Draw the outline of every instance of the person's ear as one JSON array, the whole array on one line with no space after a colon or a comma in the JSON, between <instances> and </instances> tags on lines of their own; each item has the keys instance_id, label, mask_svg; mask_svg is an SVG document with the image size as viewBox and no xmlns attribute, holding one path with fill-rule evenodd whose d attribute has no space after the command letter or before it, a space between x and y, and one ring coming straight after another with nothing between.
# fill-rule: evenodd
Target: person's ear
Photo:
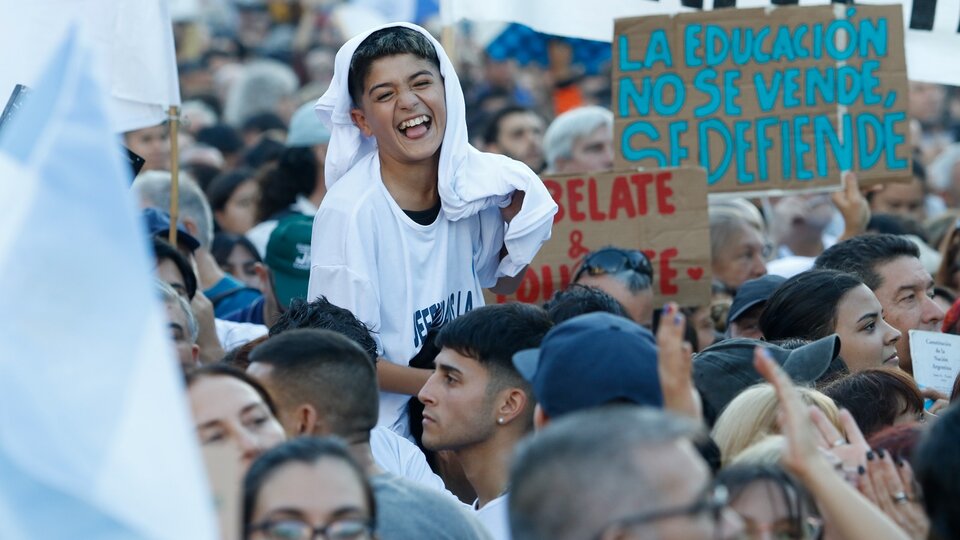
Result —
<instances>
[{"instance_id":1,"label":"person's ear","mask_svg":"<svg viewBox=\"0 0 960 540\"><path fill-rule=\"evenodd\" d=\"M294 421L295 434L298 436L308 436L314 434L318 419L318 415L316 410L312 405L306 404L301 404L296 411Z\"/></svg>"},{"instance_id":2,"label":"person's ear","mask_svg":"<svg viewBox=\"0 0 960 540\"><path fill-rule=\"evenodd\" d=\"M525 392L518 388L507 388L501 392L501 398L496 411L497 423L501 425L508 424L523 414L527 407L528 400Z\"/></svg>"},{"instance_id":3,"label":"person's ear","mask_svg":"<svg viewBox=\"0 0 960 540\"><path fill-rule=\"evenodd\" d=\"M353 108L350 112L351 119L365 137L369 137L372 135L372 131L366 118L365 114L361 108Z\"/></svg>"},{"instance_id":4,"label":"person's ear","mask_svg":"<svg viewBox=\"0 0 960 540\"><path fill-rule=\"evenodd\" d=\"M195 238L199 239L199 229L195 221L187 218L181 217L182 222L184 227L190 235L194 236Z\"/></svg>"},{"instance_id":5,"label":"person's ear","mask_svg":"<svg viewBox=\"0 0 960 540\"><path fill-rule=\"evenodd\" d=\"M256 262L253 266L253 270L256 275L259 282L259 288L261 292L266 293L273 290L273 284L271 279L269 270L266 265L260 262Z\"/></svg>"},{"instance_id":6,"label":"person's ear","mask_svg":"<svg viewBox=\"0 0 960 540\"><path fill-rule=\"evenodd\" d=\"M534 409L534 428L536 432L544 428L549 422L549 418L539 403L537 403Z\"/></svg>"}]
</instances>

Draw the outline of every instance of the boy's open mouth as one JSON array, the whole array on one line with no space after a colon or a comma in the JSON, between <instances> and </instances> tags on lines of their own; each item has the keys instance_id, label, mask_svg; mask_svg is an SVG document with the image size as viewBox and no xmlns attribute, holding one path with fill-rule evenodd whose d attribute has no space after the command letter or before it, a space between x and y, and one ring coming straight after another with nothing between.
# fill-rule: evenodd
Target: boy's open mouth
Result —
<instances>
[{"instance_id":1,"label":"boy's open mouth","mask_svg":"<svg viewBox=\"0 0 960 540\"><path fill-rule=\"evenodd\" d=\"M397 127L407 138L416 139L423 137L427 132L432 122L431 116L421 115L416 117L408 119L400 123Z\"/></svg>"}]
</instances>

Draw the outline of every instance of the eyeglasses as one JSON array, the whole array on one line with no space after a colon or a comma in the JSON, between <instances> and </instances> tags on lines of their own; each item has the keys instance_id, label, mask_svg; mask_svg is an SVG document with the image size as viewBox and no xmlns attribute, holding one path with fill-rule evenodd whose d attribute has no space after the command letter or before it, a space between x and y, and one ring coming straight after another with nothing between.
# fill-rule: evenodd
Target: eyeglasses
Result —
<instances>
[{"instance_id":1,"label":"eyeglasses","mask_svg":"<svg viewBox=\"0 0 960 540\"><path fill-rule=\"evenodd\" d=\"M573 280L577 281L585 274L592 276L607 274L613 274L625 270L631 270L653 279L653 269L648 257L638 250L627 250L611 247L607 247L589 254L583 261Z\"/></svg>"},{"instance_id":2,"label":"eyeglasses","mask_svg":"<svg viewBox=\"0 0 960 540\"><path fill-rule=\"evenodd\" d=\"M315 527L301 520L290 518L289 519L271 520L252 525L248 529L248 534L254 532L261 532L267 538L271 540L313 540L319 537L328 540L357 540L369 538L373 528L370 520L354 518L340 519L319 527Z\"/></svg>"},{"instance_id":3,"label":"eyeglasses","mask_svg":"<svg viewBox=\"0 0 960 540\"><path fill-rule=\"evenodd\" d=\"M719 525L723 509L728 505L729 493L725 485L715 484L707 489L694 501L690 504L627 516L613 521L603 528L596 538L601 538L604 532L614 527L623 528L633 527L651 522L674 517L687 516L697 516L708 512L714 522Z\"/></svg>"}]
</instances>

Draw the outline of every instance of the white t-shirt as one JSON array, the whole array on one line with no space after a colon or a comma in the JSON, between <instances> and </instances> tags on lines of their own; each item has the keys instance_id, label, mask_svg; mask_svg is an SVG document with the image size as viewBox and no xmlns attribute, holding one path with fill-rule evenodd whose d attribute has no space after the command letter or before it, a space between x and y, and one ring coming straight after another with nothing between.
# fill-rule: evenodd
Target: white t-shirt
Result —
<instances>
[{"instance_id":1,"label":"white t-shirt","mask_svg":"<svg viewBox=\"0 0 960 540\"><path fill-rule=\"evenodd\" d=\"M476 511L476 517L487 530L493 540L511 540L508 515L508 504L509 494L505 494L492 500ZM475 509L478 502L474 502Z\"/></svg>"},{"instance_id":2,"label":"white t-shirt","mask_svg":"<svg viewBox=\"0 0 960 540\"><path fill-rule=\"evenodd\" d=\"M377 427L370 431L370 446L375 463L386 471L422 486L444 493L449 494L441 478L433 473L426 461L425 457L419 448L408 440L389 429L382 427Z\"/></svg>"},{"instance_id":3,"label":"white t-shirt","mask_svg":"<svg viewBox=\"0 0 960 540\"><path fill-rule=\"evenodd\" d=\"M224 351L229 351L235 348L246 344L251 341L268 334L268 327L258 324L232 321L220 319L215 319L215 327L219 342Z\"/></svg>"},{"instance_id":4,"label":"white t-shirt","mask_svg":"<svg viewBox=\"0 0 960 540\"><path fill-rule=\"evenodd\" d=\"M378 155L374 152L361 159L325 196L314 222L308 300L324 296L332 303L349 310L372 330L380 352L388 361L406 366L421 348L428 332L483 304L482 288L495 285L500 250L503 245L504 224L499 209L494 206L473 216L455 222L446 218L442 209L433 224L418 225L399 207L382 183ZM405 406L411 396L381 392L379 425L390 427L404 436L409 434Z\"/></svg>"}]
</instances>

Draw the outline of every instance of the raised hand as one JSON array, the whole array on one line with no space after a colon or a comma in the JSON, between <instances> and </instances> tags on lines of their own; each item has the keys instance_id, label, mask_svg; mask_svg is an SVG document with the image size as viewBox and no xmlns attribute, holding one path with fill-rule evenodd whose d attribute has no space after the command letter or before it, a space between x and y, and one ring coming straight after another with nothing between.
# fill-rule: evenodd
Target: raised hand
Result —
<instances>
[{"instance_id":1,"label":"raised hand","mask_svg":"<svg viewBox=\"0 0 960 540\"><path fill-rule=\"evenodd\" d=\"M702 419L702 409L699 397L692 382L692 347L684 339L686 321L677 304L672 302L664 306L656 337L658 349L658 371L665 409L698 419Z\"/></svg>"},{"instance_id":2,"label":"raised hand","mask_svg":"<svg viewBox=\"0 0 960 540\"><path fill-rule=\"evenodd\" d=\"M862 494L868 498L910 535L912 539L921 540L926 539L930 529L930 523L918 498L912 471L908 462L897 459L896 461L886 452L879 450L875 452L871 451L866 454L866 466L860 468L858 488Z\"/></svg>"}]
</instances>

